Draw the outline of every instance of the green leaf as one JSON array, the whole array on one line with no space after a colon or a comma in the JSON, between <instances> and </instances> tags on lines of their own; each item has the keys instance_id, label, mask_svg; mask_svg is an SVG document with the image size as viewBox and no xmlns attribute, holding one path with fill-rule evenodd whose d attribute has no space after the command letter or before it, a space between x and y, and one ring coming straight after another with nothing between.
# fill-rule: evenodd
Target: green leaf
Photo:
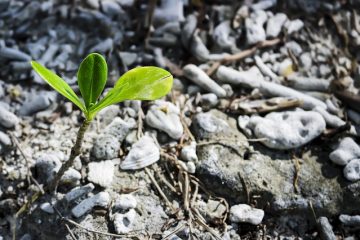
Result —
<instances>
[{"instance_id":1,"label":"green leaf","mask_svg":"<svg viewBox=\"0 0 360 240\"><path fill-rule=\"evenodd\" d=\"M107 80L107 65L104 57L99 54L95 53L91 53L83 60L79 68L77 75L77 79L80 91L87 109L92 105L95 104L100 95L104 88Z\"/></svg>"},{"instance_id":2,"label":"green leaf","mask_svg":"<svg viewBox=\"0 0 360 240\"><path fill-rule=\"evenodd\" d=\"M121 102L125 100L154 100L164 96L170 91L172 86L173 80L173 76L167 71L161 68L148 66L149 67L141 67L135 68L127 72L120 77L113 88L107 93L105 97L90 109L89 113L92 117L100 110L110 105L115 104Z\"/></svg>"},{"instance_id":3,"label":"green leaf","mask_svg":"<svg viewBox=\"0 0 360 240\"><path fill-rule=\"evenodd\" d=\"M87 112L85 107L78 97L68 84L60 77L50 70L35 61L31 61L31 64L33 68L48 84L62 95L72 102L77 106L85 113Z\"/></svg>"}]
</instances>

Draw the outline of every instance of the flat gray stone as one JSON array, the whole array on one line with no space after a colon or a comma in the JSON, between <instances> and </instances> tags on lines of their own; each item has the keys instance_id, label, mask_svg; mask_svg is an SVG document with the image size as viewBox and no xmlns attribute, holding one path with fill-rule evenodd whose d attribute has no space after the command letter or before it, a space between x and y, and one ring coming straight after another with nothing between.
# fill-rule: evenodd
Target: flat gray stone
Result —
<instances>
[{"instance_id":1,"label":"flat gray stone","mask_svg":"<svg viewBox=\"0 0 360 240\"><path fill-rule=\"evenodd\" d=\"M91 211L95 206L100 207L107 207L110 203L111 199L109 193L105 192L101 192L91 197L86 199L81 202L71 210L72 213L74 217L78 218Z\"/></svg>"}]
</instances>

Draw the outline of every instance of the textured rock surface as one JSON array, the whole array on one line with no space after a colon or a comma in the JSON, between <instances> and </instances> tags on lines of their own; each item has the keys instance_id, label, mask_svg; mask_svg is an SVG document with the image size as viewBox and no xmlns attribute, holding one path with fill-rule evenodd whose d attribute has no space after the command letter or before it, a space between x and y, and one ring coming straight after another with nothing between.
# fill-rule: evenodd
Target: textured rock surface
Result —
<instances>
[{"instance_id":1,"label":"textured rock surface","mask_svg":"<svg viewBox=\"0 0 360 240\"><path fill-rule=\"evenodd\" d=\"M353 159L360 158L360 148L351 137L347 137L343 139L342 139L339 144L337 148L332 152L330 153L329 157L333 163L340 165L345 165L351 161Z\"/></svg>"},{"instance_id":2,"label":"textured rock surface","mask_svg":"<svg viewBox=\"0 0 360 240\"><path fill-rule=\"evenodd\" d=\"M315 209L320 212L336 214L342 211L353 211L358 208L353 204L359 201L357 192L360 186L358 182L351 184L345 182L341 170L329 163L326 153L317 148L306 151L301 159L301 168L299 172L297 186L294 186L293 179L297 176L292 155L285 152L278 152L268 149L260 144L255 144L252 149L244 136L237 129L235 119L215 110L205 113L201 113L195 116L192 129L197 139L202 141L219 142L212 144L208 144L197 147L199 162L196 173L203 182L217 193L230 199L232 203L246 202L247 196L244 186L245 183L250 196L259 195L257 201L260 208L270 203L269 211L280 212L285 210L301 213L309 209L308 201L311 200Z\"/></svg>"},{"instance_id":3,"label":"textured rock surface","mask_svg":"<svg viewBox=\"0 0 360 240\"><path fill-rule=\"evenodd\" d=\"M244 204L238 204L240 205L235 205L230 208L230 217L229 217L232 222L239 223L249 223L255 225L257 225L261 223L263 218L265 214L263 210L259 209L253 208L251 206Z\"/></svg>"},{"instance_id":4,"label":"textured rock surface","mask_svg":"<svg viewBox=\"0 0 360 240\"><path fill-rule=\"evenodd\" d=\"M112 183L114 174L115 167L113 161L109 160L105 161L97 162L93 162L89 163L88 168L89 170L87 179L92 183L100 185L102 187L110 187Z\"/></svg>"},{"instance_id":5,"label":"textured rock surface","mask_svg":"<svg viewBox=\"0 0 360 240\"><path fill-rule=\"evenodd\" d=\"M268 147L276 149L293 149L304 145L320 135L325 129L325 121L319 113L310 111L304 112L300 111L298 112L276 112L268 114L264 118L255 116L251 117L249 124L249 128L252 129L257 138L265 138L265 140L261 142Z\"/></svg>"},{"instance_id":6,"label":"textured rock surface","mask_svg":"<svg viewBox=\"0 0 360 240\"><path fill-rule=\"evenodd\" d=\"M120 144L117 138L112 135L108 135L102 134L97 137L97 138L94 143L94 145L92 151L93 156L98 160L110 160L118 157L119 152L120 148Z\"/></svg>"}]
</instances>

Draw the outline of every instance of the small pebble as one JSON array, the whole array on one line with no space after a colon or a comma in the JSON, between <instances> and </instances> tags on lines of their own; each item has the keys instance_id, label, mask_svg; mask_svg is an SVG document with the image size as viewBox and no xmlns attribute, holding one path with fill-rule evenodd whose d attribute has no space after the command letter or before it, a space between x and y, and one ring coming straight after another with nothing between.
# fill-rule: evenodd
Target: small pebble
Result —
<instances>
[{"instance_id":1,"label":"small pebble","mask_svg":"<svg viewBox=\"0 0 360 240\"><path fill-rule=\"evenodd\" d=\"M360 180L360 159L353 159L346 165L343 171L344 173L344 177L348 180L353 182L356 181Z\"/></svg>"},{"instance_id":2,"label":"small pebble","mask_svg":"<svg viewBox=\"0 0 360 240\"><path fill-rule=\"evenodd\" d=\"M136 208L137 204L137 201L135 197L131 194L121 194L116 200L114 206L115 209L126 210Z\"/></svg>"},{"instance_id":3,"label":"small pebble","mask_svg":"<svg viewBox=\"0 0 360 240\"><path fill-rule=\"evenodd\" d=\"M339 220L346 226L354 227L354 226L356 227L360 226L360 215L356 215L352 216L350 215L342 214L339 216Z\"/></svg>"},{"instance_id":4,"label":"small pebble","mask_svg":"<svg viewBox=\"0 0 360 240\"><path fill-rule=\"evenodd\" d=\"M266 30L266 34L268 37L275 38L280 34L282 26L283 26L287 19L287 18L286 14L282 13L278 13L276 14L268 20Z\"/></svg>"},{"instance_id":5,"label":"small pebble","mask_svg":"<svg viewBox=\"0 0 360 240\"><path fill-rule=\"evenodd\" d=\"M87 180L102 187L110 187L113 181L114 174L115 168L114 164L112 160L108 160L106 161L94 162L90 162L88 165L88 169L89 169L87 178L89 179Z\"/></svg>"},{"instance_id":6,"label":"small pebble","mask_svg":"<svg viewBox=\"0 0 360 240\"><path fill-rule=\"evenodd\" d=\"M120 213L116 213L114 216L114 225L116 233L120 234L124 234L129 233L132 229L136 216L136 212L134 209L130 209L127 213L124 214Z\"/></svg>"},{"instance_id":7,"label":"small pebble","mask_svg":"<svg viewBox=\"0 0 360 240\"><path fill-rule=\"evenodd\" d=\"M13 113L9 111L3 106L0 103L0 125L5 128L14 128L20 121L18 117Z\"/></svg>"},{"instance_id":8,"label":"small pebble","mask_svg":"<svg viewBox=\"0 0 360 240\"><path fill-rule=\"evenodd\" d=\"M86 195L87 194L93 191L95 187L93 187L95 186L91 183L86 184L86 185L73 188L72 190L65 195L65 198L67 202L71 202Z\"/></svg>"},{"instance_id":9,"label":"small pebble","mask_svg":"<svg viewBox=\"0 0 360 240\"><path fill-rule=\"evenodd\" d=\"M86 199L81 202L71 210L72 214L77 218L81 217L82 216L93 209L95 206L104 208L108 206L109 205L111 200L110 197L109 193L105 192L101 192L91 197Z\"/></svg>"},{"instance_id":10,"label":"small pebble","mask_svg":"<svg viewBox=\"0 0 360 240\"><path fill-rule=\"evenodd\" d=\"M183 134L183 128L182 124L180 120L180 112L179 108L172 103L160 100L156 100L154 105L151 106L146 115L146 123L150 126L156 129L163 131L168 134L171 138L176 139L180 139Z\"/></svg>"},{"instance_id":11,"label":"small pebble","mask_svg":"<svg viewBox=\"0 0 360 240\"><path fill-rule=\"evenodd\" d=\"M347 164L353 159L360 158L360 148L351 137L347 137L343 139L342 139L335 151L331 152L329 156L330 160L336 164L341 165L343 166Z\"/></svg>"},{"instance_id":12,"label":"small pebble","mask_svg":"<svg viewBox=\"0 0 360 240\"><path fill-rule=\"evenodd\" d=\"M235 205L230 208L230 221L236 223L249 223L255 225L257 225L261 223L264 216L264 211L260 209L252 208L251 206L244 204L238 204L240 205Z\"/></svg>"},{"instance_id":13,"label":"small pebble","mask_svg":"<svg viewBox=\"0 0 360 240\"><path fill-rule=\"evenodd\" d=\"M189 145L184 146L181 151L181 159L186 161L190 161L197 162L198 160L198 158L196 152L196 141L192 141Z\"/></svg>"},{"instance_id":14,"label":"small pebble","mask_svg":"<svg viewBox=\"0 0 360 240\"><path fill-rule=\"evenodd\" d=\"M321 236L322 236L322 239L327 240L335 240L337 239L332 229L332 227L330 223L329 222L328 218L324 217L321 217L317 219L317 223L319 227Z\"/></svg>"}]
</instances>

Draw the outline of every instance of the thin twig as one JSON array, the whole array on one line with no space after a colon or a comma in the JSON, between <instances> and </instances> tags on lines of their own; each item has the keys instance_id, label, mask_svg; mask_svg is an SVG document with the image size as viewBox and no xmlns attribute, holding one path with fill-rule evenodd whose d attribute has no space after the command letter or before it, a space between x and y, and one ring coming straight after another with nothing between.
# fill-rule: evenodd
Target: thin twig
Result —
<instances>
[{"instance_id":1,"label":"thin twig","mask_svg":"<svg viewBox=\"0 0 360 240\"><path fill-rule=\"evenodd\" d=\"M169 200L168 199L160 187L152 174L148 168L145 168L145 171L149 177L152 182L155 186L161 196L165 201L168 206L170 207L173 212L176 212L176 210Z\"/></svg>"},{"instance_id":2,"label":"thin twig","mask_svg":"<svg viewBox=\"0 0 360 240\"><path fill-rule=\"evenodd\" d=\"M66 222L65 225L65 226L70 235L73 240L77 240L76 236L74 234Z\"/></svg>"},{"instance_id":3,"label":"thin twig","mask_svg":"<svg viewBox=\"0 0 360 240\"><path fill-rule=\"evenodd\" d=\"M168 234L163 238L161 239L163 240L167 240L172 238L169 237L172 237L177 233L181 231L185 228L185 225L184 224L180 224L180 225L176 227L173 231Z\"/></svg>"},{"instance_id":4,"label":"thin twig","mask_svg":"<svg viewBox=\"0 0 360 240\"><path fill-rule=\"evenodd\" d=\"M116 234L104 232L99 231L85 227L76 222L72 220L67 218L63 218L62 220L77 227L87 231L90 232L106 236L114 237L118 238L129 237L135 237L139 236L135 234L133 235L126 234L120 235L122 234ZM135 232L135 230L134 230L131 232Z\"/></svg>"},{"instance_id":5,"label":"thin twig","mask_svg":"<svg viewBox=\"0 0 360 240\"><path fill-rule=\"evenodd\" d=\"M228 55L219 61L213 63L213 64L206 73L210 76L223 64L225 64L233 62L238 61L251 55L255 53L257 49L265 48L279 44L281 41L281 39L277 38L276 39L268 40L263 41L252 47L232 55Z\"/></svg>"}]
</instances>

